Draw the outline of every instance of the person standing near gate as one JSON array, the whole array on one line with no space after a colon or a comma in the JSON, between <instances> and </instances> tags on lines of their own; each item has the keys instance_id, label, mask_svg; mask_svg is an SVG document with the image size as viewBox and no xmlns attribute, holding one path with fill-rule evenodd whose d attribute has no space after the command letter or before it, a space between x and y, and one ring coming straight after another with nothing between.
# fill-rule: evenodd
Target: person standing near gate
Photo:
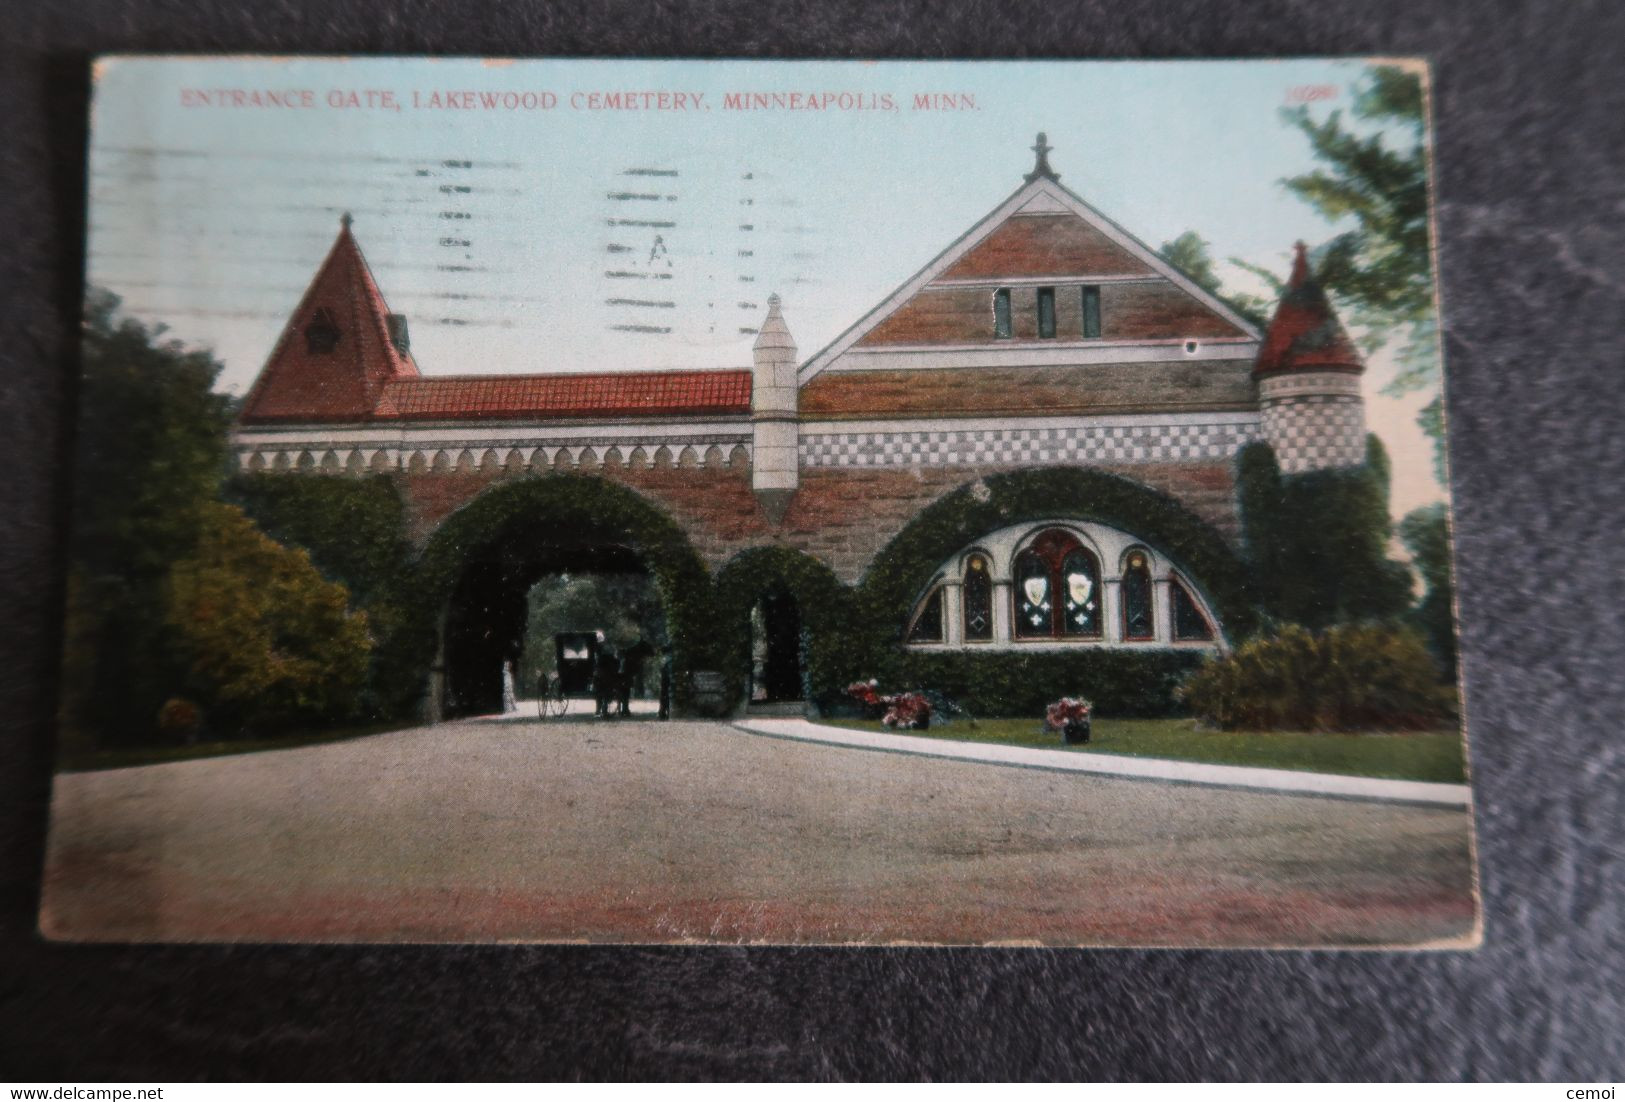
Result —
<instances>
[{"instance_id":1,"label":"person standing near gate","mask_svg":"<svg viewBox=\"0 0 1625 1102\"><path fill-rule=\"evenodd\" d=\"M669 643L661 647L658 718L665 721L670 718L673 682L673 666L672 649Z\"/></svg>"},{"instance_id":2,"label":"person standing near gate","mask_svg":"<svg viewBox=\"0 0 1625 1102\"><path fill-rule=\"evenodd\" d=\"M610 716L610 704L615 698L621 665L620 657L613 645L600 632L593 670L593 689L595 700L595 714L603 719Z\"/></svg>"}]
</instances>

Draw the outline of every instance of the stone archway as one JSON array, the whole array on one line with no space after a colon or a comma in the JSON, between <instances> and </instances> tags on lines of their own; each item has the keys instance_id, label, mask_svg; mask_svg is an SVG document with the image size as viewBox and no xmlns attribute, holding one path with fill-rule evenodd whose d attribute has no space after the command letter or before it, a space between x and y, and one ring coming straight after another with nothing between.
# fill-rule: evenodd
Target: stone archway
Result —
<instances>
[{"instance_id":1,"label":"stone archway","mask_svg":"<svg viewBox=\"0 0 1625 1102\"><path fill-rule=\"evenodd\" d=\"M827 564L801 551L777 546L748 549L737 555L717 572L713 619L720 629L719 668L729 680L733 701L748 704L820 703L859 675L868 663L868 633L853 612L850 589L841 583Z\"/></svg>"},{"instance_id":2,"label":"stone archway","mask_svg":"<svg viewBox=\"0 0 1625 1102\"><path fill-rule=\"evenodd\" d=\"M443 521L430 537L421 558L422 598L438 611L440 647L429 690L429 713L435 719L500 710L503 664L514 660L524 632L524 595L537 578L556 571L647 573L658 588L665 615L679 705L685 703L687 674L705 652L704 611L709 602L709 578L701 560L676 522L641 496L617 483L586 475L555 475L501 483L488 489Z\"/></svg>"},{"instance_id":3,"label":"stone archway","mask_svg":"<svg viewBox=\"0 0 1625 1102\"><path fill-rule=\"evenodd\" d=\"M805 687L806 665L804 652L802 611L793 593L782 583L769 587L759 598L752 610L752 661L748 701L752 704L783 704L805 700L808 694Z\"/></svg>"}]
</instances>

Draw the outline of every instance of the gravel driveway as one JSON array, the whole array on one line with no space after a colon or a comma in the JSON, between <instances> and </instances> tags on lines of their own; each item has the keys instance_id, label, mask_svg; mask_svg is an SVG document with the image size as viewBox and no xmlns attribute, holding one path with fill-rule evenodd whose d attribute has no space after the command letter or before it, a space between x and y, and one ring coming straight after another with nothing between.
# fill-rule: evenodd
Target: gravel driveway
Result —
<instances>
[{"instance_id":1,"label":"gravel driveway","mask_svg":"<svg viewBox=\"0 0 1625 1102\"><path fill-rule=\"evenodd\" d=\"M704 722L547 723L524 717L454 723L293 750L57 777L41 925L48 937L77 940L1000 942L1057 944L1284 945L1457 943L1475 927L1468 814L1459 810L1220 790L956 762L784 741Z\"/></svg>"}]
</instances>

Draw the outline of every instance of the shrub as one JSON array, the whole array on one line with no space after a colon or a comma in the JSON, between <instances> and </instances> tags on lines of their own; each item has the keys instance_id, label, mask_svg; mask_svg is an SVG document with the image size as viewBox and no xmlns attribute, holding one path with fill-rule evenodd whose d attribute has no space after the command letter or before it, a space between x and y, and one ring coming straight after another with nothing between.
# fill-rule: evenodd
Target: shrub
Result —
<instances>
[{"instance_id":1,"label":"shrub","mask_svg":"<svg viewBox=\"0 0 1625 1102\"><path fill-rule=\"evenodd\" d=\"M1336 626L1317 633L1288 624L1277 635L1248 641L1226 656L1207 660L1182 686L1179 694L1197 715L1226 730L1307 730L1416 729L1435 725L1449 716L1451 696L1437 684L1434 665L1419 635L1408 629L1368 623Z\"/></svg>"},{"instance_id":2,"label":"shrub","mask_svg":"<svg viewBox=\"0 0 1625 1102\"><path fill-rule=\"evenodd\" d=\"M1080 648L1067 650L1024 653L1017 651L943 651L913 650L903 653L896 683L918 689L938 691L976 716L1042 715L1047 707L1062 695L1082 695L1094 702L1096 714L1117 717L1163 717L1181 712L1176 693L1182 679L1196 668L1202 659L1199 652L1149 649L1141 652L1126 648Z\"/></svg>"},{"instance_id":3,"label":"shrub","mask_svg":"<svg viewBox=\"0 0 1625 1102\"><path fill-rule=\"evenodd\" d=\"M353 717L367 670L371 644L365 613L349 611L347 589L322 578L304 551L285 548L263 534L234 506L210 506L195 554L177 563L171 573L169 619L181 640L189 663L188 689L208 706L214 725L233 733L246 729L267 730L302 722L331 722Z\"/></svg>"},{"instance_id":4,"label":"shrub","mask_svg":"<svg viewBox=\"0 0 1625 1102\"><path fill-rule=\"evenodd\" d=\"M201 714L198 708L192 701L179 697L170 697L160 709L157 719L157 723L160 733L168 740L178 742L189 742L194 739L200 726Z\"/></svg>"},{"instance_id":5,"label":"shrub","mask_svg":"<svg viewBox=\"0 0 1625 1102\"><path fill-rule=\"evenodd\" d=\"M425 684L424 670L434 646L412 614L411 547L406 534L406 507L395 484L386 476L297 478L282 474L256 473L237 475L225 485L226 500L238 506L270 538L287 547L303 549L322 576L347 588L352 605L366 612L374 643L359 712L369 719L398 718L415 712Z\"/></svg>"}]
</instances>

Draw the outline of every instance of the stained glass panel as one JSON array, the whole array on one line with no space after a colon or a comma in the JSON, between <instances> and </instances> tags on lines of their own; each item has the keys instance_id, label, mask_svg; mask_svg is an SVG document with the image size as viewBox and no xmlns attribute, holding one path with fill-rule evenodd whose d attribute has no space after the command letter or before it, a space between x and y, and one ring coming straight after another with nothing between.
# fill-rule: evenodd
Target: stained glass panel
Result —
<instances>
[{"instance_id":1,"label":"stained glass panel","mask_svg":"<svg viewBox=\"0 0 1625 1102\"><path fill-rule=\"evenodd\" d=\"M1061 567L1062 598L1065 605L1060 634L1071 637L1091 637L1100 635L1100 613L1099 572L1094 556L1080 547L1066 556Z\"/></svg>"},{"instance_id":2,"label":"stained glass panel","mask_svg":"<svg viewBox=\"0 0 1625 1102\"><path fill-rule=\"evenodd\" d=\"M1155 635L1153 609L1152 580L1143 555L1132 554L1122 577L1121 592L1123 610L1124 638L1134 640L1152 639Z\"/></svg>"},{"instance_id":3,"label":"stained glass panel","mask_svg":"<svg viewBox=\"0 0 1625 1102\"><path fill-rule=\"evenodd\" d=\"M909 635L909 643L943 642L943 590L939 586L926 599L915 619Z\"/></svg>"},{"instance_id":4,"label":"stained glass panel","mask_svg":"<svg viewBox=\"0 0 1625 1102\"><path fill-rule=\"evenodd\" d=\"M1018 637L1045 637L1053 635L1053 605L1049 565L1034 551L1029 549L1017 557L1015 576L1015 632Z\"/></svg>"},{"instance_id":5,"label":"stained glass panel","mask_svg":"<svg viewBox=\"0 0 1625 1102\"><path fill-rule=\"evenodd\" d=\"M1207 641L1213 638L1212 628L1185 587L1176 579L1171 586L1174 635L1178 641Z\"/></svg>"},{"instance_id":6,"label":"stained glass panel","mask_svg":"<svg viewBox=\"0 0 1625 1102\"><path fill-rule=\"evenodd\" d=\"M974 642L991 640L993 631L992 616L992 583L986 559L974 554L967 562L962 592L965 640Z\"/></svg>"}]
</instances>

